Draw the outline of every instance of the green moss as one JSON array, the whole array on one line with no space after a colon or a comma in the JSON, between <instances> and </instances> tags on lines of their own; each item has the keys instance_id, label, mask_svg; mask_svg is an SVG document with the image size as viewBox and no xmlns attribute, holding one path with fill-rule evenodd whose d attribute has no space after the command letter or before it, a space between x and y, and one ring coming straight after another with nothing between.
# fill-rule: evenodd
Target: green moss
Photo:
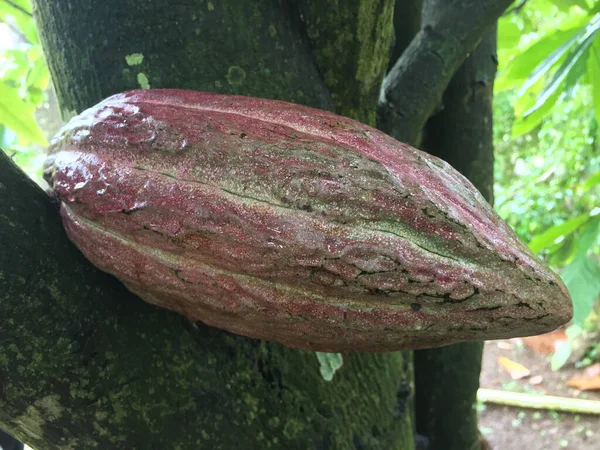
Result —
<instances>
[{"instance_id":1,"label":"green moss","mask_svg":"<svg viewBox=\"0 0 600 450\"><path fill-rule=\"evenodd\" d=\"M316 61L326 85L332 93L337 110L341 114L374 126L376 121L375 107L379 93L379 88L389 62L391 44L393 32L392 21L394 1L362 0L355 2L343 2L339 0L328 0L321 2L303 0L301 5L309 37Z\"/></svg>"},{"instance_id":2,"label":"green moss","mask_svg":"<svg viewBox=\"0 0 600 450\"><path fill-rule=\"evenodd\" d=\"M241 86L246 78L246 73L244 69L238 66L231 66L228 70L226 78L229 84L235 86Z\"/></svg>"},{"instance_id":3,"label":"green moss","mask_svg":"<svg viewBox=\"0 0 600 450\"><path fill-rule=\"evenodd\" d=\"M141 72L137 74L137 79L139 86L143 89L149 89L150 87L148 78L146 74L142 72Z\"/></svg>"},{"instance_id":4,"label":"green moss","mask_svg":"<svg viewBox=\"0 0 600 450\"><path fill-rule=\"evenodd\" d=\"M133 53L125 56L126 62L129 66L138 65L142 63L144 58L144 55L140 53Z\"/></svg>"}]
</instances>

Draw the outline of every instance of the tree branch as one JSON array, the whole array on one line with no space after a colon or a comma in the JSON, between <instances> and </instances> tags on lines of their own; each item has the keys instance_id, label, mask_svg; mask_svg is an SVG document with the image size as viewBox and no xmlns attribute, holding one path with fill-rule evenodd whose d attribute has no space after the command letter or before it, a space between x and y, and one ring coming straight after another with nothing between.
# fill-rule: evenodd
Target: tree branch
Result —
<instances>
[{"instance_id":1,"label":"tree branch","mask_svg":"<svg viewBox=\"0 0 600 450\"><path fill-rule=\"evenodd\" d=\"M511 0L426 0L423 14L424 20L422 28L385 78L380 96L378 116L378 125L395 138L405 142L415 144L426 121L440 105L443 93L455 72L478 43L486 31L512 2Z\"/></svg>"},{"instance_id":2,"label":"tree branch","mask_svg":"<svg viewBox=\"0 0 600 450\"><path fill-rule=\"evenodd\" d=\"M394 28L394 44L389 64L388 71L391 70L394 64L399 58L415 37L421 27L421 21L423 5L423 0L396 0L394 10L393 22Z\"/></svg>"}]
</instances>

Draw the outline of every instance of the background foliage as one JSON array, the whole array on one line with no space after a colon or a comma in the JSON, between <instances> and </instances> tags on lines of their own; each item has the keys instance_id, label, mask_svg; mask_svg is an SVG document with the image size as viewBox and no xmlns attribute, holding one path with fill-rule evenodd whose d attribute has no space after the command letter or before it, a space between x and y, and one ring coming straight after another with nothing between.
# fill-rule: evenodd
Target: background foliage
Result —
<instances>
[{"instance_id":1,"label":"background foliage","mask_svg":"<svg viewBox=\"0 0 600 450\"><path fill-rule=\"evenodd\" d=\"M588 317L594 318L593 307L600 293L600 269L598 257L599 216L598 187L600 180L600 155L598 151L598 126L600 115L600 1L530 0L516 5L514 10L501 19L499 26L499 52L500 69L496 84L495 109L496 170L496 208L521 237L554 268L559 271L573 298L575 316L568 334L576 337ZM554 356L553 365L557 369L566 361L571 351L570 345L566 345Z\"/></svg>"},{"instance_id":2,"label":"background foliage","mask_svg":"<svg viewBox=\"0 0 600 450\"><path fill-rule=\"evenodd\" d=\"M599 123L600 114L600 0L529 0L515 2L513 8L500 20L498 41L499 75L496 82L495 109L496 177L496 209L524 241L560 273L573 298L576 314L568 335L576 336L588 317L594 323L593 306L600 294L600 274L598 238L600 231L600 205L597 198L600 181ZM41 167L44 157L43 148L48 142L43 130L50 134L55 130L51 120L57 121L57 117L47 118L52 96L48 88L50 78L32 18L30 0L0 0L0 144L32 178L41 181ZM559 367L570 354L570 346L564 346L554 359L554 366Z\"/></svg>"}]
</instances>

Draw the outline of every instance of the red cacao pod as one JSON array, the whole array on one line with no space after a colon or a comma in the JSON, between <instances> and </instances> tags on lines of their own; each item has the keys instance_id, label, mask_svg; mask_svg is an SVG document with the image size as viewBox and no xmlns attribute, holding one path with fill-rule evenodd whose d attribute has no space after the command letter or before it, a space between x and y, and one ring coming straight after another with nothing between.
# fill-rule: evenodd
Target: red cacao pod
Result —
<instances>
[{"instance_id":1,"label":"red cacao pod","mask_svg":"<svg viewBox=\"0 0 600 450\"><path fill-rule=\"evenodd\" d=\"M176 90L144 90L115 95L71 120L51 143L45 176L61 200L61 213L69 237L96 266L118 277L129 289L148 302L180 312L187 317L246 336L276 341L292 347L330 352L381 351L438 346L458 342L544 333L568 321L572 313L570 297L560 279L544 267L485 201L477 190L451 166L361 123L320 110L277 101Z\"/></svg>"}]
</instances>

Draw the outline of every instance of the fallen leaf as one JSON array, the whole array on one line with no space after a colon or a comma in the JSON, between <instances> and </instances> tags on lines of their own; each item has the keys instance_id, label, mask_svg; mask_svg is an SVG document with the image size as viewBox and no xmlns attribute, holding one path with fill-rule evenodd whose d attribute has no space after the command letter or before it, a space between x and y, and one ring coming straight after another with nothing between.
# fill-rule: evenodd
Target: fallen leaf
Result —
<instances>
[{"instance_id":1,"label":"fallen leaf","mask_svg":"<svg viewBox=\"0 0 600 450\"><path fill-rule=\"evenodd\" d=\"M552 354L560 344L562 342L567 340L567 338L564 330L557 330L552 332L540 335L527 337L523 338L523 341L526 346L538 353L545 354Z\"/></svg>"},{"instance_id":2,"label":"fallen leaf","mask_svg":"<svg viewBox=\"0 0 600 450\"><path fill-rule=\"evenodd\" d=\"M527 377L531 374L530 370L526 368L526 367L503 356L498 356L498 363L502 369L510 375L513 380L521 379Z\"/></svg>"},{"instance_id":3,"label":"fallen leaf","mask_svg":"<svg viewBox=\"0 0 600 450\"><path fill-rule=\"evenodd\" d=\"M532 385L536 386L541 384L543 381L543 376L539 375L535 375L537 376L532 376L529 380L529 384Z\"/></svg>"},{"instance_id":4,"label":"fallen leaf","mask_svg":"<svg viewBox=\"0 0 600 450\"><path fill-rule=\"evenodd\" d=\"M511 350L515 347L514 346L511 342L505 341L497 341L497 347L504 350Z\"/></svg>"},{"instance_id":5,"label":"fallen leaf","mask_svg":"<svg viewBox=\"0 0 600 450\"><path fill-rule=\"evenodd\" d=\"M573 376L567 383L567 385L583 391L592 390L600 390L600 363L597 363L591 366L590 366L584 370L582 374Z\"/></svg>"}]
</instances>

